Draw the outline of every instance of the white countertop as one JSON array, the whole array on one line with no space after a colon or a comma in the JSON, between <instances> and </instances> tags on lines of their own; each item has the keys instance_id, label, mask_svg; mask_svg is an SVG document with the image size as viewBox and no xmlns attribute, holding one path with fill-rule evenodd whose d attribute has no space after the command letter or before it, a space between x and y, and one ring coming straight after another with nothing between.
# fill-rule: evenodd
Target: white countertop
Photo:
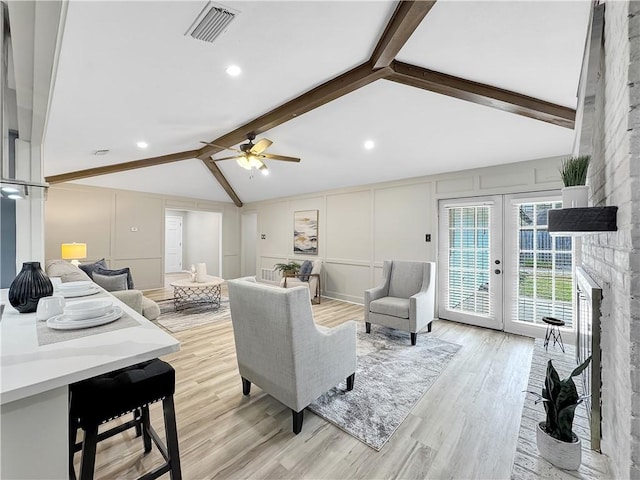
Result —
<instances>
[{"instance_id":1,"label":"white countertop","mask_svg":"<svg viewBox=\"0 0 640 480\"><path fill-rule=\"evenodd\" d=\"M7 301L7 289L0 290L0 300L5 306L0 325L0 404L5 404L82 380L174 352L179 350L180 342L114 297L112 300L140 324L136 327L126 328L42 346L38 345L35 313L19 314ZM67 299L67 303L89 299L91 296L72 299Z\"/></svg>"}]
</instances>

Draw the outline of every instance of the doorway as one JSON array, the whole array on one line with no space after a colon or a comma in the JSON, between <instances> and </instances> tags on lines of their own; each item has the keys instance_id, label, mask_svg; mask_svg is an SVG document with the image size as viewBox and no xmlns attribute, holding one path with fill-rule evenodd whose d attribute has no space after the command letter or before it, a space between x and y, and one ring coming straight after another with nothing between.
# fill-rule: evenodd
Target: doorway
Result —
<instances>
[{"instance_id":1,"label":"doorway","mask_svg":"<svg viewBox=\"0 0 640 480\"><path fill-rule=\"evenodd\" d=\"M182 250L182 217L180 216L167 215L165 218L165 273L173 273L182 271L182 259L183 255Z\"/></svg>"},{"instance_id":2,"label":"doorway","mask_svg":"<svg viewBox=\"0 0 640 480\"><path fill-rule=\"evenodd\" d=\"M439 284L439 317L479 326L535 337L543 336L546 326L542 321L542 316L552 316L565 321L565 329L573 329L573 274L575 263L574 243L571 237L551 237L547 227L547 214L550 209L561 208L561 200L556 192L542 192L533 194L499 195L462 199L440 200L439 205L439 264L446 267L440 269Z\"/></svg>"},{"instance_id":3,"label":"doorway","mask_svg":"<svg viewBox=\"0 0 640 480\"><path fill-rule=\"evenodd\" d=\"M166 209L165 214L165 273L169 273L189 271L192 264L205 263L207 267L207 275L222 277L222 213L218 212Z\"/></svg>"}]
</instances>

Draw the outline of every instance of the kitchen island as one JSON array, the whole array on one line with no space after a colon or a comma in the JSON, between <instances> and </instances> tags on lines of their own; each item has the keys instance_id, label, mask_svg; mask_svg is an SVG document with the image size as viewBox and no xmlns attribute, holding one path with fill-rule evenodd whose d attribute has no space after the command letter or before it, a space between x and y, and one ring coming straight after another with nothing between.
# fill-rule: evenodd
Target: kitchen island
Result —
<instances>
[{"instance_id":1,"label":"kitchen island","mask_svg":"<svg viewBox=\"0 0 640 480\"><path fill-rule=\"evenodd\" d=\"M82 337L59 340L44 337L45 324L36 320L36 313L20 314L7 302L7 289L0 291L0 301L5 304L0 325L0 479L68 479L68 386L73 383L171 353L179 350L179 342L167 333L114 297L103 291L94 297L109 298L125 312L124 318L114 321L111 331L87 329ZM68 303L83 301L93 297L67 299Z\"/></svg>"}]
</instances>

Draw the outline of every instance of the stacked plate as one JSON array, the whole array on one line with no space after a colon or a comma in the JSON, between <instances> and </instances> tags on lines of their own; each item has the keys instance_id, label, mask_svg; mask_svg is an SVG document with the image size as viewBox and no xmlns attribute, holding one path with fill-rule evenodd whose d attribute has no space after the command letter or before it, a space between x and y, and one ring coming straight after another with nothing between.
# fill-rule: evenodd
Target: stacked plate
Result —
<instances>
[{"instance_id":1,"label":"stacked plate","mask_svg":"<svg viewBox=\"0 0 640 480\"><path fill-rule=\"evenodd\" d=\"M100 291L99 287L91 281L75 281L71 282L62 283L57 289L57 293L61 294L66 298L80 297L83 296L92 295Z\"/></svg>"},{"instance_id":2,"label":"stacked plate","mask_svg":"<svg viewBox=\"0 0 640 480\"><path fill-rule=\"evenodd\" d=\"M88 328L106 324L114 321L121 317L123 312L121 308L113 305L112 300L90 300L86 301L76 302L65 306L63 313L47 319L47 326L54 329L66 330Z\"/></svg>"}]
</instances>

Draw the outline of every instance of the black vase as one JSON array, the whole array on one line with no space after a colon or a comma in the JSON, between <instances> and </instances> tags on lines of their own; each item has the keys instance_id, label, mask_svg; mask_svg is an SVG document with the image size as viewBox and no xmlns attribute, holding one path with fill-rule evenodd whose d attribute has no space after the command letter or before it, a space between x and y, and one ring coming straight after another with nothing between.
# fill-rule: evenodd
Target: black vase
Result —
<instances>
[{"instance_id":1,"label":"black vase","mask_svg":"<svg viewBox=\"0 0 640 480\"><path fill-rule=\"evenodd\" d=\"M49 278L42 270L39 262L25 262L20 272L13 281L10 286L8 294L8 298L11 305L20 313L28 313L36 311L39 298L53 295L53 286Z\"/></svg>"}]
</instances>

